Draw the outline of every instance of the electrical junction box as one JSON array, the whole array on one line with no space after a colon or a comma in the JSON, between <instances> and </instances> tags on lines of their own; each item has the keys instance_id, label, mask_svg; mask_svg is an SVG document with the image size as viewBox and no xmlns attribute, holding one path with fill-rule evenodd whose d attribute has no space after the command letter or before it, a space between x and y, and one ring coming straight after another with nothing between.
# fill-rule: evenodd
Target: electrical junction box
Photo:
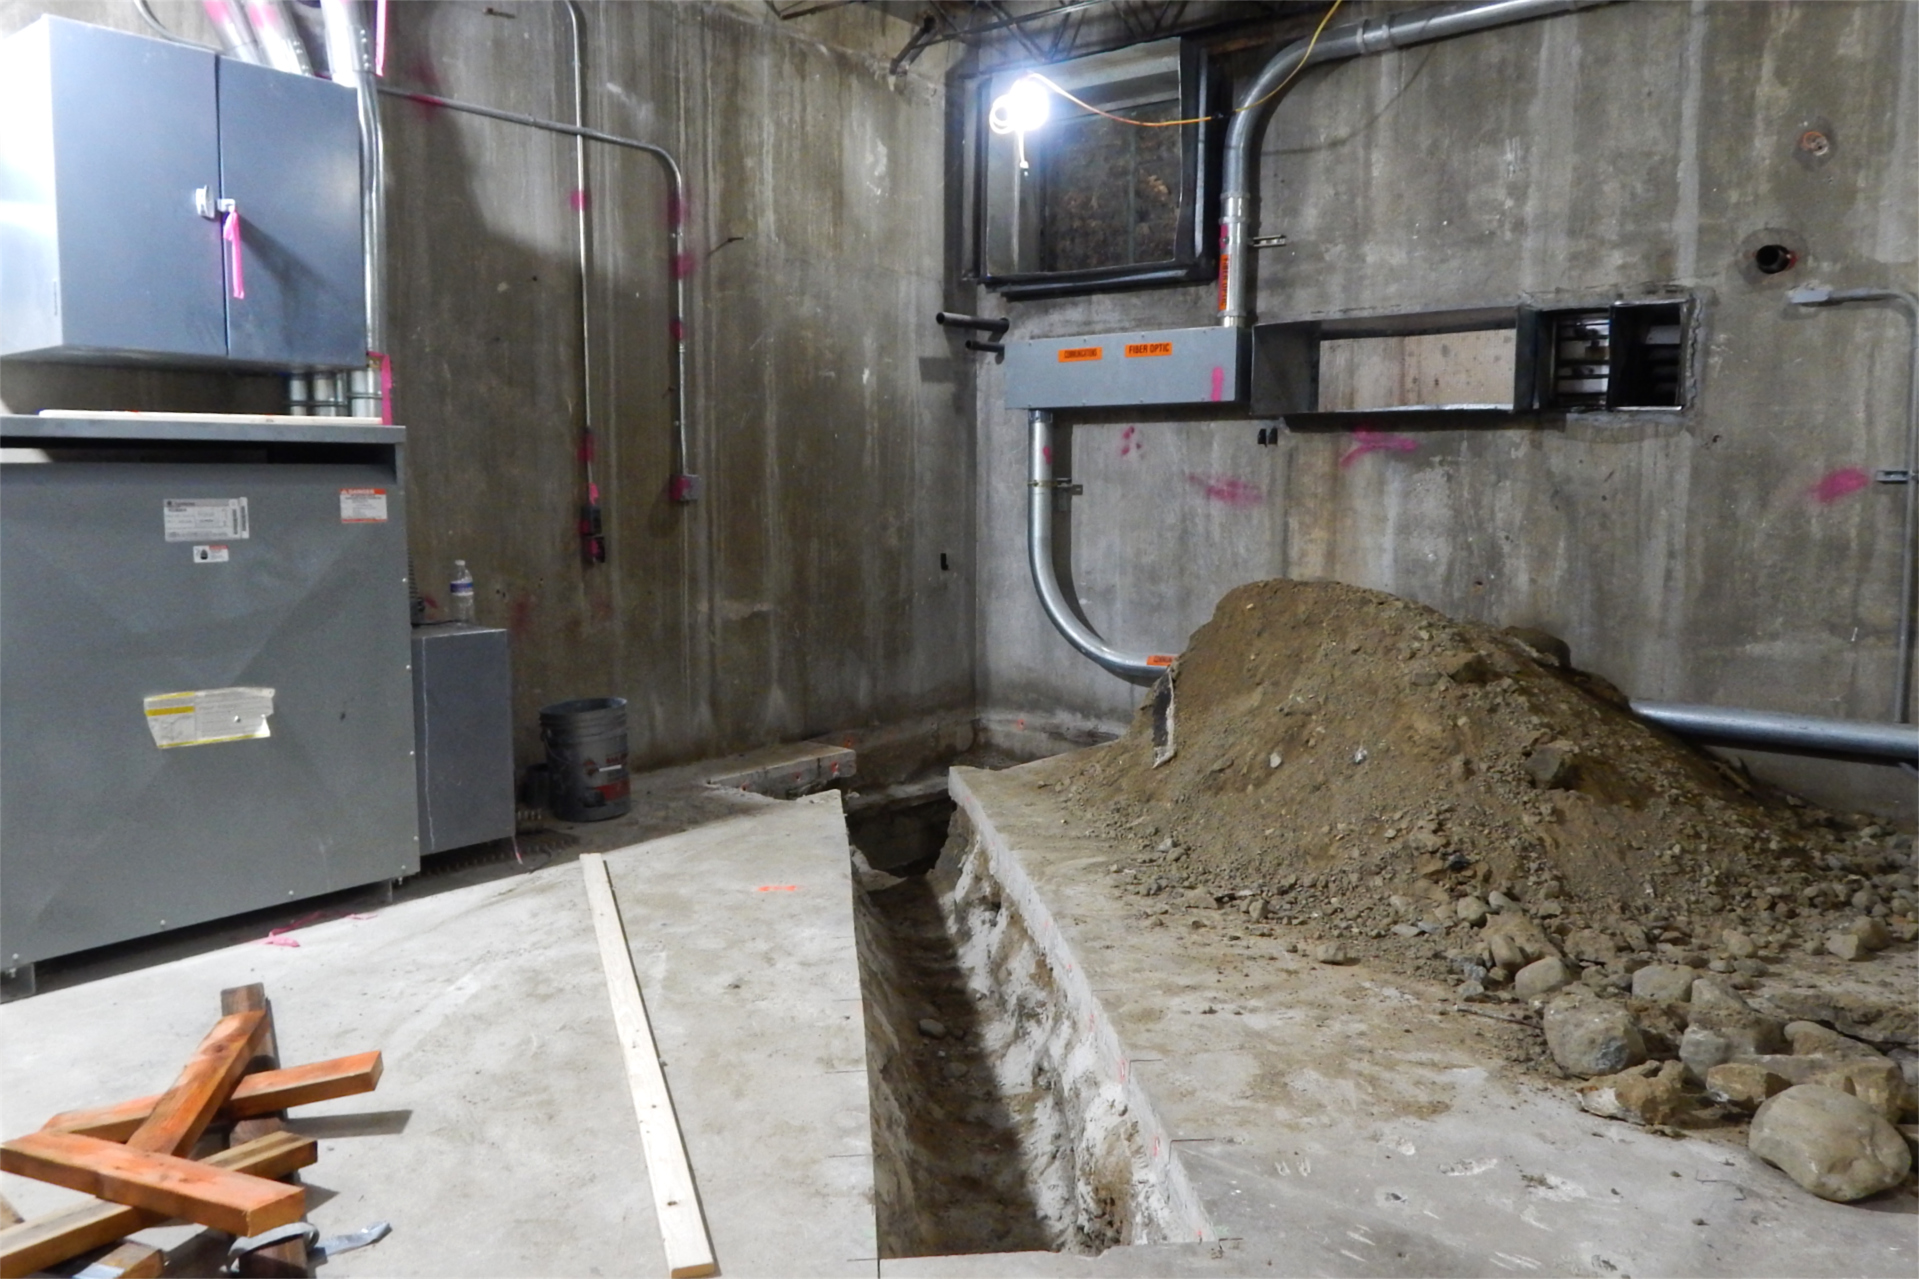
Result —
<instances>
[{"instance_id":1,"label":"electrical junction box","mask_svg":"<svg viewBox=\"0 0 1919 1279\"><path fill-rule=\"evenodd\" d=\"M412 633L414 713L422 853L430 854L513 836L516 827L509 637L505 630L455 622L416 626Z\"/></svg>"},{"instance_id":2,"label":"electrical junction box","mask_svg":"<svg viewBox=\"0 0 1919 1279\"><path fill-rule=\"evenodd\" d=\"M1237 404L1244 399L1250 337L1247 328L1209 325L1198 328L1128 332L1007 342L1004 365L1007 409L1046 409L1196 404Z\"/></svg>"},{"instance_id":3,"label":"electrical junction box","mask_svg":"<svg viewBox=\"0 0 1919 1279\"><path fill-rule=\"evenodd\" d=\"M210 51L46 16L0 42L0 355L48 360L196 365L236 363L278 369L352 368L366 364L358 113L356 93L339 84L219 57Z\"/></svg>"}]
</instances>

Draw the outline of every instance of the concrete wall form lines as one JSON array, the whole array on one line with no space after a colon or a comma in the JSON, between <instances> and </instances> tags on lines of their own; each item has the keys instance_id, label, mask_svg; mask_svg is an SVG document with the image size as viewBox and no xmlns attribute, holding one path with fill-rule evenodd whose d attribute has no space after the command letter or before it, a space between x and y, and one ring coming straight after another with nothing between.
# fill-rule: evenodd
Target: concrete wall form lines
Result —
<instances>
[{"instance_id":1,"label":"concrete wall form lines","mask_svg":"<svg viewBox=\"0 0 1919 1279\"><path fill-rule=\"evenodd\" d=\"M1582 662L1636 695L1842 717L1879 717L1893 677L1900 491L1856 480L1901 454L1907 331L1889 307L1812 315L1783 301L1793 283L1914 285L1919 227L1915 5L1613 5L1305 73L1274 112L1262 143L1259 231L1290 242L1258 254L1257 308L1262 320L1547 301L1602 301L1677 285L1700 300L1697 403L1685 414L1583 415L1490 431L1408 431L1418 448L1341 460L1353 441L1343 432L1301 429L1261 448L1253 421L1099 418L1073 427L1072 566L1089 621L1111 642L1133 651L1177 649L1231 586L1266 575L1324 576L1398 592L1457 615L1557 631ZM1120 723L1139 695L1074 653L1043 618L1025 574L1022 414L1002 410L1002 382L983 362L978 389L983 713L1063 713ZM1015 336L1066 335L1209 321L1208 288L1012 304ZM1772 757L1761 769L1835 803L1912 814L1909 778ZM1763 235L1793 243L1801 264L1779 277L1758 276L1748 257ZM1837 145L1814 165L1795 146L1810 121L1825 121Z\"/></svg>"}]
</instances>

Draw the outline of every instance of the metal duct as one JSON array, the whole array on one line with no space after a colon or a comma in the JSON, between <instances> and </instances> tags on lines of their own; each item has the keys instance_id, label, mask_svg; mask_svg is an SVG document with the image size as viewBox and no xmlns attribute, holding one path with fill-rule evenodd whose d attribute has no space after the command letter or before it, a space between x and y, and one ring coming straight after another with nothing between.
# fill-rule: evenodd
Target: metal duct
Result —
<instances>
[{"instance_id":1,"label":"metal duct","mask_svg":"<svg viewBox=\"0 0 1919 1279\"><path fill-rule=\"evenodd\" d=\"M1253 210L1256 153L1252 138L1266 111L1263 102L1304 66L1348 59L1460 36L1507 24L1608 4L1614 0L1497 0L1457 10L1426 9L1352 23L1288 45L1270 60L1242 95L1228 129L1223 165L1220 235L1220 324L1234 326L1250 325L1254 315L1248 293L1246 255Z\"/></svg>"},{"instance_id":2,"label":"metal duct","mask_svg":"<svg viewBox=\"0 0 1919 1279\"><path fill-rule=\"evenodd\" d=\"M248 0L244 8L244 15L263 54L266 64L280 71L310 76L312 69L308 56L287 7L288 0Z\"/></svg>"}]
</instances>

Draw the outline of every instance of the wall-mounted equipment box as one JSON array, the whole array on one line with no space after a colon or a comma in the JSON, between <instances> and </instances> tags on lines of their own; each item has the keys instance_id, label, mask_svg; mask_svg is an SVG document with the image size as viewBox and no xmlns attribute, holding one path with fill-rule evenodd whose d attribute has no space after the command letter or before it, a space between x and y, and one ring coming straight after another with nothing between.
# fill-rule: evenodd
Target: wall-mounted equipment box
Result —
<instances>
[{"instance_id":1,"label":"wall-mounted equipment box","mask_svg":"<svg viewBox=\"0 0 1919 1279\"><path fill-rule=\"evenodd\" d=\"M202 50L48 16L0 42L0 355L99 362L133 360L181 365L236 362L257 367L308 369L360 367L366 362L357 103L353 90L318 79L239 62Z\"/></svg>"},{"instance_id":2,"label":"wall-mounted equipment box","mask_svg":"<svg viewBox=\"0 0 1919 1279\"><path fill-rule=\"evenodd\" d=\"M159 414L0 416L0 962L7 968L417 872L419 858L401 427L261 420L170 420Z\"/></svg>"},{"instance_id":3,"label":"wall-mounted equipment box","mask_svg":"<svg viewBox=\"0 0 1919 1279\"><path fill-rule=\"evenodd\" d=\"M1113 333L1007 342L1004 369L1008 409L1039 409L1197 404L1235 405L1243 399L1248 329L1210 325L1197 328Z\"/></svg>"},{"instance_id":4,"label":"wall-mounted equipment box","mask_svg":"<svg viewBox=\"0 0 1919 1279\"><path fill-rule=\"evenodd\" d=\"M512 737L509 637L505 630L458 623L417 626L412 631L414 710L422 853L430 854L512 836L515 832L514 765Z\"/></svg>"}]
</instances>

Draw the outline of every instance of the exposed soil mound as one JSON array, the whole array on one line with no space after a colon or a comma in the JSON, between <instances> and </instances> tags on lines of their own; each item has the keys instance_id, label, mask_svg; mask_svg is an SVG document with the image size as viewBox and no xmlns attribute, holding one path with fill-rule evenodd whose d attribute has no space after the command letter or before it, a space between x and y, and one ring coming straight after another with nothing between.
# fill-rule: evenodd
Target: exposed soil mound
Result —
<instances>
[{"instance_id":1,"label":"exposed soil mound","mask_svg":"<svg viewBox=\"0 0 1919 1279\"><path fill-rule=\"evenodd\" d=\"M1837 921L1874 911L1900 932L1911 928L1910 840L1809 806L1755 784L1729 766L1634 717L1610 684L1570 668L1563 645L1537 632L1498 632L1383 593L1333 583L1270 580L1231 591L1182 655L1175 676L1175 755L1155 768L1150 709L1113 745L1082 754L1063 787L1140 855L1121 869L1135 892L1183 905L1247 905L1254 919L1299 924L1378 957L1483 972L1489 959L1468 899L1513 898L1589 971L1587 984L1624 986L1633 967L1692 944L1716 951L1725 928L1744 929L1767 952L1814 940ZM1730 973L1732 956L1722 954L1712 967Z\"/></svg>"}]
</instances>

